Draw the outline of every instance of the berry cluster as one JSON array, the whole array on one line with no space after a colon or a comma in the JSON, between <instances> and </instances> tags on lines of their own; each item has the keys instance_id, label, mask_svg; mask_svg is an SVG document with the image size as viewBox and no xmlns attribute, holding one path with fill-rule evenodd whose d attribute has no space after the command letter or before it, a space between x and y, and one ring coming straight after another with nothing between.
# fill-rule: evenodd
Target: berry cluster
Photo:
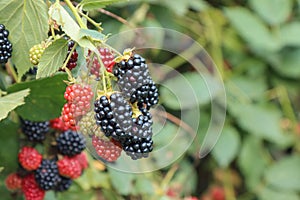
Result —
<instances>
[{"instance_id":1,"label":"berry cluster","mask_svg":"<svg viewBox=\"0 0 300 200\"><path fill-rule=\"evenodd\" d=\"M82 86L84 85L76 84L72 84L67 87L64 96L67 101L62 110L62 119L65 124L65 126L70 127L70 129L74 129L79 118L86 114L89 111L90 107L90 102L93 96L93 93L90 86L88 85Z\"/></svg>"},{"instance_id":2,"label":"berry cluster","mask_svg":"<svg viewBox=\"0 0 300 200\"><path fill-rule=\"evenodd\" d=\"M51 43L52 42L48 43L45 43L44 40L41 44L37 44L32 47L31 48L29 51L30 62L34 65L38 65L40 61L40 59L42 56L45 50Z\"/></svg>"},{"instance_id":3,"label":"berry cluster","mask_svg":"<svg viewBox=\"0 0 300 200\"><path fill-rule=\"evenodd\" d=\"M65 129L65 126L59 126L60 122L56 119L51 122L34 122L26 120L21 120L23 133L26 134L28 140L27 144L33 145L37 142L49 143L43 146L48 148L43 151L48 153L44 156L38 150L30 146L24 146L19 150L18 159L20 166L20 172L10 174L6 179L6 185L9 190L13 191L22 190L26 200L44 199L45 191L52 190L59 192L67 190L71 185L73 180L81 176L84 169L88 168L87 157L83 151L86 146L85 138L81 133L71 130L58 130L57 127ZM50 124L55 124L56 129L49 129ZM47 140L44 140L46 135ZM42 137L44 141L41 140Z\"/></svg>"},{"instance_id":4,"label":"berry cluster","mask_svg":"<svg viewBox=\"0 0 300 200\"><path fill-rule=\"evenodd\" d=\"M73 51L71 56L66 66L69 70L71 70L77 66L78 54L75 48L74 51ZM70 40L68 43L68 51L67 58L71 52L73 47L74 47L75 44L74 41Z\"/></svg>"},{"instance_id":5,"label":"berry cluster","mask_svg":"<svg viewBox=\"0 0 300 200\"><path fill-rule=\"evenodd\" d=\"M153 150L152 131L152 119L149 109L154 105L158 103L158 90L154 82L149 74L148 68L145 59L137 54L135 54L126 59L123 59L113 67L113 72L118 81L117 83L121 92L117 92L107 93L99 97L94 103L94 108L96 124L101 127L101 129L108 140L104 140L101 138L93 137L92 140L97 153L105 159L115 160L117 156L113 156L113 159L108 158L106 152L110 151L111 147L103 148L106 146L113 145L109 143L110 139L118 142L122 149L134 160L139 159L144 157L148 157L149 153Z\"/></svg>"},{"instance_id":6,"label":"berry cluster","mask_svg":"<svg viewBox=\"0 0 300 200\"><path fill-rule=\"evenodd\" d=\"M108 48L98 48L98 49L100 56L101 61L106 69L107 71L107 72L111 73L112 72L112 68L114 63L114 57L112 53ZM87 60L87 66L89 66L91 65L90 69L90 73L94 75L95 75L98 79L100 70L101 65L99 61L98 60L97 56L93 56L93 58L91 58L91 52L89 52L89 56Z\"/></svg>"},{"instance_id":7,"label":"berry cluster","mask_svg":"<svg viewBox=\"0 0 300 200\"><path fill-rule=\"evenodd\" d=\"M8 60L12 55L12 45L8 39L9 33L9 32L3 24L0 24L0 64L2 63L6 63Z\"/></svg>"},{"instance_id":8,"label":"berry cluster","mask_svg":"<svg viewBox=\"0 0 300 200\"><path fill-rule=\"evenodd\" d=\"M146 107L148 110L152 106L158 103L158 90L154 82L149 74L149 70L144 58L137 54L132 55L127 61L123 60L114 66L114 74L118 80L118 85L123 94L127 98L129 98L131 103L137 102L140 109L141 108Z\"/></svg>"}]
</instances>

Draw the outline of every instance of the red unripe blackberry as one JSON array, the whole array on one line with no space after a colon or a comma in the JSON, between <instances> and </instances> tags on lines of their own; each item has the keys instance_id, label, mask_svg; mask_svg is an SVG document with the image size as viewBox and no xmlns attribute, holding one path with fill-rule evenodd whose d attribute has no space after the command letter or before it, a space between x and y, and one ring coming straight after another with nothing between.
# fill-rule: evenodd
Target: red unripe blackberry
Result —
<instances>
[{"instance_id":1,"label":"red unripe blackberry","mask_svg":"<svg viewBox=\"0 0 300 200\"><path fill-rule=\"evenodd\" d=\"M55 160L49 160L43 159L41 164L39 168L35 171L35 177L36 181L40 187L44 190L47 190L54 189L54 188L57 184L59 180L59 177L58 168L56 164Z\"/></svg>"},{"instance_id":2,"label":"red unripe blackberry","mask_svg":"<svg viewBox=\"0 0 300 200\"><path fill-rule=\"evenodd\" d=\"M66 177L73 179L75 179L81 176L82 172L82 169L80 164L76 158L72 157L70 157L64 156L63 158L57 161L57 164L59 172L60 175Z\"/></svg>"},{"instance_id":3,"label":"red unripe blackberry","mask_svg":"<svg viewBox=\"0 0 300 200\"><path fill-rule=\"evenodd\" d=\"M73 51L71 56L66 66L67 68L71 70L77 66L78 54L75 48L74 51ZM68 42L68 52L67 57L68 57L71 51L75 44L74 41L72 41L72 40Z\"/></svg>"},{"instance_id":4,"label":"red unripe blackberry","mask_svg":"<svg viewBox=\"0 0 300 200\"><path fill-rule=\"evenodd\" d=\"M58 192L62 192L68 190L72 184L73 181L69 178L61 176L60 175L59 181L55 187L54 190Z\"/></svg>"},{"instance_id":5,"label":"red unripe blackberry","mask_svg":"<svg viewBox=\"0 0 300 200\"><path fill-rule=\"evenodd\" d=\"M22 132L27 136L30 141L41 141L45 139L45 134L49 131L49 127L50 123L48 121L44 122L35 122L27 120L21 120L22 124L21 123Z\"/></svg>"},{"instance_id":6,"label":"red unripe blackberry","mask_svg":"<svg viewBox=\"0 0 300 200\"><path fill-rule=\"evenodd\" d=\"M9 32L2 23L1 25L0 23L0 64L2 63L6 63L8 60L12 55L12 45L10 41L8 40Z\"/></svg>"},{"instance_id":7,"label":"red unripe blackberry","mask_svg":"<svg viewBox=\"0 0 300 200\"><path fill-rule=\"evenodd\" d=\"M105 48L98 48L99 54L100 52L100 57L105 68L106 68L107 72L112 73L112 68L114 64L114 58L113 54L109 49ZM101 66L98 60L97 56L95 56L92 58L89 57L87 60L87 66L91 66L90 70L91 74L93 74L97 76L95 77L99 77L100 68ZM91 64L90 63L92 59L93 63ZM89 55L91 55L91 52L89 52Z\"/></svg>"},{"instance_id":8,"label":"red unripe blackberry","mask_svg":"<svg viewBox=\"0 0 300 200\"><path fill-rule=\"evenodd\" d=\"M21 189L22 179L17 173L13 173L9 174L5 180L5 184L7 189L13 191L20 189Z\"/></svg>"},{"instance_id":9,"label":"red unripe blackberry","mask_svg":"<svg viewBox=\"0 0 300 200\"><path fill-rule=\"evenodd\" d=\"M94 135L92 138L92 144L95 149L96 153L102 158L107 161L110 162L116 161L120 156L122 151L122 149L120 146L120 144L116 145L117 141L109 141L111 140L101 138Z\"/></svg>"},{"instance_id":10,"label":"red unripe blackberry","mask_svg":"<svg viewBox=\"0 0 300 200\"><path fill-rule=\"evenodd\" d=\"M23 168L29 171L36 170L40 165L42 161L42 155L35 149L31 147L26 147L25 145L20 151L18 155L19 162Z\"/></svg>"},{"instance_id":11,"label":"red unripe blackberry","mask_svg":"<svg viewBox=\"0 0 300 200\"><path fill-rule=\"evenodd\" d=\"M45 195L45 190L42 189L37 183L33 174L30 174L28 175L22 179L22 191L25 197L25 200L43 200Z\"/></svg>"},{"instance_id":12,"label":"red unripe blackberry","mask_svg":"<svg viewBox=\"0 0 300 200\"><path fill-rule=\"evenodd\" d=\"M73 84L68 86L67 86L66 90L64 94L65 99L69 102L76 103L82 102L85 103L89 103L93 96L93 93L90 86L89 85Z\"/></svg>"},{"instance_id":13,"label":"red unripe blackberry","mask_svg":"<svg viewBox=\"0 0 300 200\"><path fill-rule=\"evenodd\" d=\"M56 140L57 142L57 147L59 151L62 155L73 156L79 154L84 150L86 146L86 142L84 136L80 133L75 131L69 130L66 131L60 134Z\"/></svg>"},{"instance_id":14,"label":"red unripe blackberry","mask_svg":"<svg viewBox=\"0 0 300 200\"><path fill-rule=\"evenodd\" d=\"M79 163L82 169L86 169L88 166L88 161L87 156L85 152L81 152L80 154L74 156L73 158L77 160Z\"/></svg>"},{"instance_id":15,"label":"red unripe blackberry","mask_svg":"<svg viewBox=\"0 0 300 200\"><path fill-rule=\"evenodd\" d=\"M68 126L63 120L61 115L59 118L57 118L50 120L50 127L57 130L61 131L65 131L69 129L72 129L72 127ZM75 128L74 130L76 130Z\"/></svg>"},{"instance_id":16,"label":"red unripe blackberry","mask_svg":"<svg viewBox=\"0 0 300 200\"><path fill-rule=\"evenodd\" d=\"M226 198L224 188L223 188L219 186L213 186L210 190L211 195L213 200L225 200Z\"/></svg>"}]
</instances>

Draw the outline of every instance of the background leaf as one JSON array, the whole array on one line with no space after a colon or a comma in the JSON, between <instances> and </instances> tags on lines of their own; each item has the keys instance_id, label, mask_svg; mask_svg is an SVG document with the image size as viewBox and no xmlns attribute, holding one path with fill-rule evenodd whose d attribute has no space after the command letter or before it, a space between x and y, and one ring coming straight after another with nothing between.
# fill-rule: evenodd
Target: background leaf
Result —
<instances>
[{"instance_id":1,"label":"background leaf","mask_svg":"<svg viewBox=\"0 0 300 200\"><path fill-rule=\"evenodd\" d=\"M114 169L109 168L109 172L111 179L112 184L116 190L117 190L119 194L126 195L130 194L133 188L133 180L135 179L133 174L124 172L118 171Z\"/></svg>"},{"instance_id":2,"label":"background leaf","mask_svg":"<svg viewBox=\"0 0 300 200\"><path fill-rule=\"evenodd\" d=\"M9 112L13 110L17 107L24 104L24 98L29 95L30 89L26 89L24 90L10 94L7 95L3 97L0 97L0 111L1 109L0 117L0 121L5 118L6 118Z\"/></svg>"},{"instance_id":3,"label":"background leaf","mask_svg":"<svg viewBox=\"0 0 300 200\"><path fill-rule=\"evenodd\" d=\"M14 92L22 90L28 88L30 89L30 95L27 96L25 100L25 104L17 108L16 111L21 117L28 120L37 121L44 121L52 119L57 117L61 114L61 110L65 102L63 95L65 91L66 85L63 81L67 79L67 74L57 74L55 76L27 82L15 84L7 89L10 92Z\"/></svg>"},{"instance_id":4,"label":"background leaf","mask_svg":"<svg viewBox=\"0 0 300 200\"><path fill-rule=\"evenodd\" d=\"M272 25L280 24L281 23L287 20L287 19L290 14L292 7L292 1L290 0L249 0L250 4L253 9L268 23Z\"/></svg>"},{"instance_id":5,"label":"background leaf","mask_svg":"<svg viewBox=\"0 0 300 200\"><path fill-rule=\"evenodd\" d=\"M163 86L160 90L162 100L164 104L171 108L176 109L183 109L190 108L196 106L200 104L205 104L210 102L210 100L214 98L221 90L219 83L212 77L207 74L200 75L195 73L185 73L184 76L179 75L172 79L168 80L161 85Z\"/></svg>"},{"instance_id":6,"label":"background leaf","mask_svg":"<svg viewBox=\"0 0 300 200\"><path fill-rule=\"evenodd\" d=\"M280 39L283 45L294 46L300 46L300 36L299 38L300 32L300 23L298 22L293 22L286 24L280 27Z\"/></svg>"},{"instance_id":7,"label":"background leaf","mask_svg":"<svg viewBox=\"0 0 300 200\"><path fill-rule=\"evenodd\" d=\"M213 149L212 154L220 166L224 168L228 167L229 165L235 158L238 153L240 144L240 139L237 131L234 129L230 127L224 127L224 128L216 144Z\"/></svg>"},{"instance_id":8,"label":"background leaf","mask_svg":"<svg viewBox=\"0 0 300 200\"><path fill-rule=\"evenodd\" d=\"M63 64L65 59L66 59L68 51L68 41L62 38L52 42L52 44L48 47L47 47L42 55L42 56L38 65L37 76L37 78L41 78L49 76L54 74Z\"/></svg>"},{"instance_id":9,"label":"background leaf","mask_svg":"<svg viewBox=\"0 0 300 200\"><path fill-rule=\"evenodd\" d=\"M83 9L88 11L91 10L105 7L105 6L115 3L125 1L130 1L128 0L82 0L80 4L83 5Z\"/></svg>"},{"instance_id":10,"label":"background leaf","mask_svg":"<svg viewBox=\"0 0 300 200\"><path fill-rule=\"evenodd\" d=\"M300 191L300 170L299 172L300 166L300 156L296 155L294 155L294 156L286 158L283 159L274 164L265 171L265 178L267 183L280 190L292 191Z\"/></svg>"},{"instance_id":11,"label":"background leaf","mask_svg":"<svg viewBox=\"0 0 300 200\"><path fill-rule=\"evenodd\" d=\"M255 47L256 48L262 48L269 51L275 51L279 49L280 48L280 44L274 37L267 28L265 24L256 16L247 9L245 8L240 7L236 7L234 8L229 8L225 9L225 13L229 19L232 24L236 29L242 38L246 40L250 45Z\"/></svg>"},{"instance_id":12,"label":"background leaf","mask_svg":"<svg viewBox=\"0 0 300 200\"><path fill-rule=\"evenodd\" d=\"M276 190L266 187L264 187L259 194L259 199L262 200L295 200L299 200L299 195L298 197L297 193L289 191L285 191L279 190L281 191Z\"/></svg>"},{"instance_id":13,"label":"background leaf","mask_svg":"<svg viewBox=\"0 0 300 200\"><path fill-rule=\"evenodd\" d=\"M40 43L47 38L48 28L48 22L47 7L46 3L42 0L12 0L10 1L0 1L0 22L6 25L6 26L10 32L10 39L13 45L13 49L12 58L14 64L15 64L19 74L19 80L32 66L29 59L29 51L31 47L35 45Z\"/></svg>"}]
</instances>

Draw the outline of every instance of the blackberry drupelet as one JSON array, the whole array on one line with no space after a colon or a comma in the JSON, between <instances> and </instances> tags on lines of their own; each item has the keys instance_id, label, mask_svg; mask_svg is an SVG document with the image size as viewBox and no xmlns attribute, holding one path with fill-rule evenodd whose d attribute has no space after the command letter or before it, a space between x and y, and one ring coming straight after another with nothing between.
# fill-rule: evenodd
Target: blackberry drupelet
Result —
<instances>
[{"instance_id":1,"label":"blackberry drupelet","mask_svg":"<svg viewBox=\"0 0 300 200\"><path fill-rule=\"evenodd\" d=\"M116 64L114 68L114 74L118 79L118 85L124 96L129 99L131 95L135 93L138 88L142 87L142 86L150 83L151 79L147 65L144 58L137 54L133 55L128 61L124 61L124 60L119 63Z\"/></svg>"},{"instance_id":2,"label":"blackberry drupelet","mask_svg":"<svg viewBox=\"0 0 300 200\"><path fill-rule=\"evenodd\" d=\"M54 189L54 190L58 192L62 192L68 190L72 184L73 181L69 178L63 177L64 176L59 176L59 180L57 184Z\"/></svg>"},{"instance_id":3,"label":"blackberry drupelet","mask_svg":"<svg viewBox=\"0 0 300 200\"><path fill-rule=\"evenodd\" d=\"M56 164L55 160L48 160L44 159L41 164L39 168L35 171L35 177L36 181L40 187L44 190L47 190L54 189L60 179L59 177L58 168Z\"/></svg>"},{"instance_id":4,"label":"blackberry drupelet","mask_svg":"<svg viewBox=\"0 0 300 200\"><path fill-rule=\"evenodd\" d=\"M79 132L74 131L70 130L68 130L60 134L56 140L57 142L57 147L59 151L62 155L73 156L79 154L84 150L86 146L86 142L84 136Z\"/></svg>"},{"instance_id":5,"label":"blackberry drupelet","mask_svg":"<svg viewBox=\"0 0 300 200\"><path fill-rule=\"evenodd\" d=\"M152 106L157 104L159 100L158 88L156 86L153 80L150 80L149 83L142 86L137 89L136 90L130 97L130 102L133 103L137 102L140 109L144 108L144 107L148 109L149 110Z\"/></svg>"},{"instance_id":6,"label":"blackberry drupelet","mask_svg":"<svg viewBox=\"0 0 300 200\"><path fill-rule=\"evenodd\" d=\"M35 122L27 120L21 120L22 124L21 126L22 130L23 133L27 136L30 141L41 141L45 139L45 134L49 131L50 125L49 121L43 122Z\"/></svg>"},{"instance_id":7,"label":"blackberry drupelet","mask_svg":"<svg viewBox=\"0 0 300 200\"><path fill-rule=\"evenodd\" d=\"M0 63L6 63L8 60L12 55L12 45L8 39L9 33L9 32L2 23L1 25L0 23Z\"/></svg>"},{"instance_id":8,"label":"blackberry drupelet","mask_svg":"<svg viewBox=\"0 0 300 200\"><path fill-rule=\"evenodd\" d=\"M94 105L95 117L97 125L99 125L104 133L107 137L111 136L117 140L121 140L119 139L125 137L131 129L132 123L131 124L132 111L131 107L128 103L122 96L120 93L112 93L109 100L106 96L102 96L97 100L95 101Z\"/></svg>"}]
</instances>

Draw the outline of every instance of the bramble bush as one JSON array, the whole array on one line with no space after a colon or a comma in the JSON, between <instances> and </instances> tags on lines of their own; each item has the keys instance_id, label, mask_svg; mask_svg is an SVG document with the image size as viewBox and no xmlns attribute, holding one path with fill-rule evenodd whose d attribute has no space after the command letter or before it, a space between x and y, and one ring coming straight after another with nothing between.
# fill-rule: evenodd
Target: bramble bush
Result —
<instances>
[{"instance_id":1,"label":"bramble bush","mask_svg":"<svg viewBox=\"0 0 300 200\"><path fill-rule=\"evenodd\" d=\"M1 48L0 91L0 191L2 199L46 199L50 200L71 199L141 199L262 200L300 200L300 127L299 123L300 33L300 1L286 0L176 0L172 1L162 0L127 1L123 0L66 0L62 1L48 0L20 0L16 1L0 1L0 39ZM219 77L223 82L226 95L226 118L219 138L217 128L212 127L213 140L207 153L201 154L207 142L212 119L223 120L213 117L212 105L216 102L217 107L223 107L218 100L223 90L209 74ZM148 27L175 30L189 36L203 47L211 58L192 46L183 50L181 55L160 48L164 43L185 46L184 40L166 36L168 32L156 32ZM134 49L140 34L145 33L137 28L146 27L147 38L156 48ZM197 71L191 66L198 57L207 70ZM180 73L174 73L149 63L160 63ZM182 133L176 143L169 144L178 132ZM143 166L146 170L134 172L134 166ZM168 146L161 154L155 152ZM199 128L193 130L195 123Z\"/></svg>"}]
</instances>

